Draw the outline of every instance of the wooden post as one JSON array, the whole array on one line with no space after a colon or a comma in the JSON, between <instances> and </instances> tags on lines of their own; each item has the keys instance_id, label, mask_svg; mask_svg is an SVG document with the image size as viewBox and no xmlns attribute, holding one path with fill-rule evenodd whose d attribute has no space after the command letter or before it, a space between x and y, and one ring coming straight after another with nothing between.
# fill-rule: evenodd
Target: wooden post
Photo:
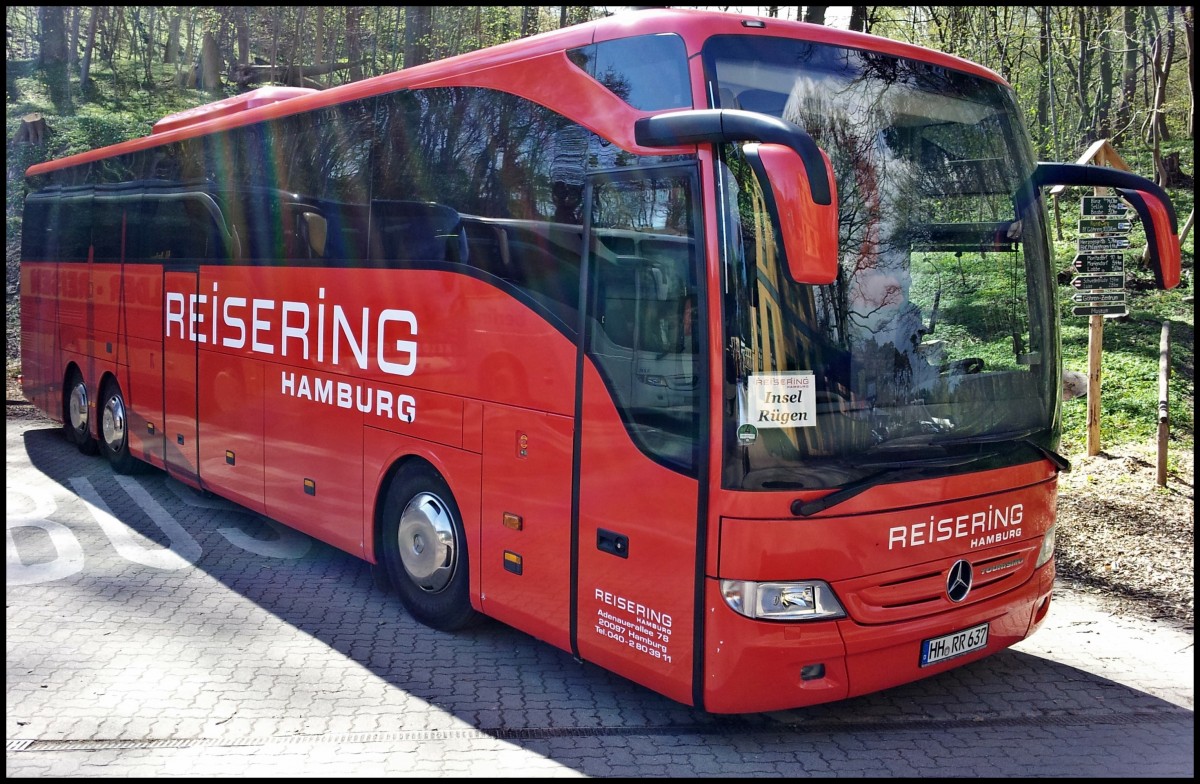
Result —
<instances>
[{"instance_id":1,"label":"wooden post","mask_svg":"<svg viewBox=\"0 0 1200 784\"><path fill-rule=\"evenodd\" d=\"M1086 420L1086 447L1087 455L1092 456L1098 455L1101 450L1100 431L1101 401L1101 374L1104 319L1101 315L1094 314L1089 317L1088 348L1088 382ZM1107 195L1108 188L1094 188L1094 195L1100 196Z\"/></svg>"},{"instance_id":2,"label":"wooden post","mask_svg":"<svg viewBox=\"0 0 1200 784\"><path fill-rule=\"evenodd\" d=\"M1170 343L1170 321L1163 321L1160 339L1159 387L1157 445L1157 484L1162 487L1166 487L1167 479L1167 461L1169 430L1169 417L1168 398L1170 367L1169 355Z\"/></svg>"},{"instance_id":3,"label":"wooden post","mask_svg":"<svg viewBox=\"0 0 1200 784\"><path fill-rule=\"evenodd\" d=\"M1100 430L1099 426L1101 409L1100 403L1101 371L1101 362L1104 320L1102 315L1091 315L1089 319L1086 430L1086 447L1088 456L1094 456L1100 453Z\"/></svg>"}]
</instances>

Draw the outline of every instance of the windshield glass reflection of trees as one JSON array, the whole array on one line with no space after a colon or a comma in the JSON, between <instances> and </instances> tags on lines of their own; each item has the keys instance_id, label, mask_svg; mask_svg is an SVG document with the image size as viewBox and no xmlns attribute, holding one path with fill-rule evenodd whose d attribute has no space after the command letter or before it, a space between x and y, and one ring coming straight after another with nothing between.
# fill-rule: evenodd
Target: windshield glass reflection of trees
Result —
<instances>
[{"instance_id":1,"label":"windshield glass reflection of trees","mask_svg":"<svg viewBox=\"0 0 1200 784\"><path fill-rule=\"evenodd\" d=\"M782 40L765 48L768 62L749 62L739 46L715 47L721 106L773 112L806 129L831 158L839 199L839 276L834 285L817 287L794 284L788 277L762 189L735 146L726 147L727 361L734 384L727 394L726 485L751 487L811 487L840 485L876 471L887 461L934 459L997 447L989 434L1034 431L1053 439L1057 355L1051 282L1041 215L1015 213L1014 194L1034 165L1029 149L1013 129L1009 94L1000 85L889 57ZM782 389L782 379L811 371L816 401L776 405L786 416L764 417L754 388ZM790 412L799 425L778 425Z\"/></svg>"}]
</instances>

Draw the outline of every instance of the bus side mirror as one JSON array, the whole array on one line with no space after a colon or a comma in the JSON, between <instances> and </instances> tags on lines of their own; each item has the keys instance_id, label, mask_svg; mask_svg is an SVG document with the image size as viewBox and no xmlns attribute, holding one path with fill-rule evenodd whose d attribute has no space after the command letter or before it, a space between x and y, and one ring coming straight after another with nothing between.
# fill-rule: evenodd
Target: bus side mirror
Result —
<instances>
[{"instance_id":1,"label":"bus side mirror","mask_svg":"<svg viewBox=\"0 0 1200 784\"><path fill-rule=\"evenodd\" d=\"M1168 194L1154 182L1135 174L1104 166L1038 162L1032 180L1033 186L1061 185L1112 188L1137 211L1146 233L1149 259L1158 287L1165 289L1173 288L1179 284L1181 272L1181 256L1176 213Z\"/></svg>"},{"instance_id":2,"label":"bus side mirror","mask_svg":"<svg viewBox=\"0 0 1200 784\"><path fill-rule=\"evenodd\" d=\"M1150 192L1121 188L1115 190L1138 212L1146 235L1150 265L1155 277L1157 287L1164 289L1173 288L1179 284L1181 276L1181 248L1174 220L1175 215L1169 200L1163 201Z\"/></svg>"},{"instance_id":3,"label":"bus side mirror","mask_svg":"<svg viewBox=\"0 0 1200 784\"><path fill-rule=\"evenodd\" d=\"M804 162L796 150L780 143L744 144L743 153L765 186L769 182L769 192L774 201L773 214L778 224L790 276L796 283L822 285L834 283L838 270L838 203L835 182L830 162L823 150L819 150L830 191L829 203L821 204L816 201Z\"/></svg>"}]
</instances>

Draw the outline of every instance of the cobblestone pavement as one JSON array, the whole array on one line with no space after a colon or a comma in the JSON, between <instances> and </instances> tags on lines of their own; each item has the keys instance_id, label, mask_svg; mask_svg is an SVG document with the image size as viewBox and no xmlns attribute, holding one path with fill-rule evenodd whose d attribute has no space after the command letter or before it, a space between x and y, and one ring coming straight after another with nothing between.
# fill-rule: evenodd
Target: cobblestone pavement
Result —
<instances>
[{"instance_id":1,"label":"cobblestone pavement","mask_svg":"<svg viewBox=\"0 0 1200 784\"><path fill-rule=\"evenodd\" d=\"M102 460L79 455L44 421L8 421L6 428L7 589L6 594L6 773L9 777L484 776L502 777L1081 776L1194 776L1194 650L1192 629L1115 614L1101 600L1060 584L1046 626L1026 642L986 660L921 682L832 705L752 716L716 716L689 709L495 622L449 636L413 623L393 597L374 588L367 564L226 502L197 495L156 472L133 479L115 476Z\"/></svg>"}]
</instances>

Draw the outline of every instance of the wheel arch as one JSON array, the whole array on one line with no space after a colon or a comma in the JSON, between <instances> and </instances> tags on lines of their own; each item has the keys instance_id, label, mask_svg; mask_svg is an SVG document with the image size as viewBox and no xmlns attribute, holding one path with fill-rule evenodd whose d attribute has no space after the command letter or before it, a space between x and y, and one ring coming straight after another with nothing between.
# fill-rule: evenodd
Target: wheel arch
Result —
<instances>
[{"instance_id":1,"label":"wheel arch","mask_svg":"<svg viewBox=\"0 0 1200 784\"><path fill-rule=\"evenodd\" d=\"M382 565L382 539L384 532L384 510L390 488L401 472L423 466L437 473L446 484L459 511L470 556L478 553L480 545L480 519L482 491L482 454L450 447L438 446L419 440L392 434L384 437L389 440L386 458L379 461L385 468L379 472L371 498L370 531L365 533L364 539L367 545L365 560L377 567ZM473 607L480 610L479 595L479 557L468 557L470 600Z\"/></svg>"},{"instance_id":2,"label":"wheel arch","mask_svg":"<svg viewBox=\"0 0 1200 784\"><path fill-rule=\"evenodd\" d=\"M83 380L85 387L88 387L89 405L99 393L99 385L93 390L79 362L73 359L68 359L64 366L61 378L59 398L58 415L65 423L66 419L66 409L70 392L70 382L73 375L77 373Z\"/></svg>"}]
</instances>

